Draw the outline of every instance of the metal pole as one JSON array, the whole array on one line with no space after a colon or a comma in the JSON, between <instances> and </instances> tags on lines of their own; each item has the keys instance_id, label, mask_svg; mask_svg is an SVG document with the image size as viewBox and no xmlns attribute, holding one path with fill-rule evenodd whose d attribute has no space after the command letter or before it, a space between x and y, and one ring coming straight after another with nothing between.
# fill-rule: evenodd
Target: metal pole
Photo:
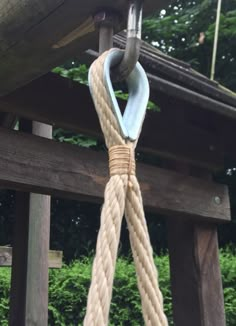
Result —
<instances>
[{"instance_id":1,"label":"metal pole","mask_svg":"<svg viewBox=\"0 0 236 326\"><path fill-rule=\"evenodd\" d=\"M221 8L222 0L218 0L217 13L215 26L215 30L214 43L213 48L212 61L211 70L210 79L213 80L214 80L215 74L216 56L217 54L218 40L219 32L220 20Z\"/></svg>"},{"instance_id":2,"label":"metal pole","mask_svg":"<svg viewBox=\"0 0 236 326\"><path fill-rule=\"evenodd\" d=\"M105 10L99 12L95 14L94 18L94 22L97 27L99 31L99 54L101 54L106 51L113 47L114 26L118 23L119 19L118 15L114 12L112 12L109 10Z\"/></svg>"},{"instance_id":3,"label":"metal pole","mask_svg":"<svg viewBox=\"0 0 236 326\"><path fill-rule=\"evenodd\" d=\"M105 25L101 24L101 25L99 28L99 54L101 54L107 50L109 50L113 45L113 26Z\"/></svg>"}]
</instances>

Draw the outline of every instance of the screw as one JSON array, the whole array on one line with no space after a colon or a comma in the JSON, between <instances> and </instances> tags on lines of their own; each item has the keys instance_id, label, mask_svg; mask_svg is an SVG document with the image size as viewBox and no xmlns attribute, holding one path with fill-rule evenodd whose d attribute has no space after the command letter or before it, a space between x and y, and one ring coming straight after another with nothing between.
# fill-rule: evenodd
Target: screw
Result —
<instances>
[{"instance_id":1,"label":"screw","mask_svg":"<svg viewBox=\"0 0 236 326\"><path fill-rule=\"evenodd\" d=\"M220 205L221 203L221 198L219 196L215 196L214 199L215 204Z\"/></svg>"}]
</instances>

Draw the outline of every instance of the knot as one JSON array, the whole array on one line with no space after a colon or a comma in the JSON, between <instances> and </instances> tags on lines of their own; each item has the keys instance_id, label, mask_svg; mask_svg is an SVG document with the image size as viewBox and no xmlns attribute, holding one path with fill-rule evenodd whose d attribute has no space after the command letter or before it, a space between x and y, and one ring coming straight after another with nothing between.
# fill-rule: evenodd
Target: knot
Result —
<instances>
[{"instance_id":1,"label":"knot","mask_svg":"<svg viewBox=\"0 0 236 326\"><path fill-rule=\"evenodd\" d=\"M117 145L109 148L109 164L110 176L127 174L128 176L133 175L135 175L135 163L134 152L133 148L127 145Z\"/></svg>"}]
</instances>

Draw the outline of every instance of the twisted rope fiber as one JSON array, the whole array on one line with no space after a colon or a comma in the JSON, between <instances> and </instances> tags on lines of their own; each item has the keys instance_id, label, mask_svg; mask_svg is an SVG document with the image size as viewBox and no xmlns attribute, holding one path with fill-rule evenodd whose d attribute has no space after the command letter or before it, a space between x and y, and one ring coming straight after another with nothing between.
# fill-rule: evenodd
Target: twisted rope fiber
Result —
<instances>
[{"instance_id":1,"label":"twisted rope fiber","mask_svg":"<svg viewBox=\"0 0 236 326\"><path fill-rule=\"evenodd\" d=\"M141 297L143 317L146 325L155 326L165 326L169 324L163 311L163 300L158 284L158 277L153 258L153 254L145 219L141 194L139 184L135 175L135 165L134 152L136 144L127 141L122 137L118 123L112 111L110 101L103 80L103 65L108 52L104 52L93 64L91 68L91 76L90 81L94 103L109 152L109 157L110 179L105 188L104 203L101 214L101 224L97 241L96 253L93 264L91 285L89 290L86 315L84 321L84 326L108 326L109 312L112 295L112 289L120 235L122 219L125 212L130 238L131 245L136 271L138 282L138 286Z\"/></svg>"}]
</instances>

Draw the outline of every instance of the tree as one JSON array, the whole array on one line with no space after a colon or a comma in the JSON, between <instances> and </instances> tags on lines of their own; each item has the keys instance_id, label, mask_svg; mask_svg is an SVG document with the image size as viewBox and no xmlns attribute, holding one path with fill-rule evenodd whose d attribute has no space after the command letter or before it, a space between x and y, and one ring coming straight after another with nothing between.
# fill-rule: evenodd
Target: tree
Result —
<instances>
[{"instance_id":1,"label":"tree","mask_svg":"<svg viewBox=\"0 0 236 326\"><path fill-rule=\"evenodd\" d=\"M209 77L210 73L216 14L217 0L190 1L182 0L174 0L170 6L166 9L144 21L143 26L143 33L144 39L164 52L179 59L190 63L198 71ZM235 91L236 89L236 0L228 0L223 1L221 14L219 39L217 56L216 71L216 78L219 82Z\"/></svg>"}]
</instances>

